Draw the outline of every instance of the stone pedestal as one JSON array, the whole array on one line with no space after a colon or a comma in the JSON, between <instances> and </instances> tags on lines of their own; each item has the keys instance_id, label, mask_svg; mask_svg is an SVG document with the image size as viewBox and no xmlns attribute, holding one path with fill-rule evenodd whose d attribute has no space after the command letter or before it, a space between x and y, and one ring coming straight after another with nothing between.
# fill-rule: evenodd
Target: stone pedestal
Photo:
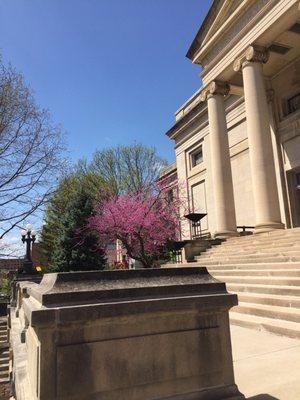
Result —
<instances>
[{"instance_id":1,"label":"stone pedestal","mask_svg":"<svg viewBox=\"0 0 300 400\"><path fill-rule=\"evenodd\" d=\"M21 282L19 292L22 296L18 319L12 314L13 352L18 351L14 368L14 377L17 400L25 400L24 393L30 393L33 400L208 400L243 399L234 382L228 314L228 310L237 303L237 296L226 292L225 284L217 281L209 275L206 268L185 268L46 274L40 284ZM24 345L18 339L23 331Z\"/></svg>"},{"instance_id":2,"label":"stone pedestal","mask_svg":"<svg viewBox=\"0 0 300 400\"><path fill-rule=\"evenodd\" d=\"M185 253L185 260L188 262L192 262L194 261L196 256L198 256L203 252L215 245L219 245L224 241L221 239L204 239L198 238L200 239L195 239L188 241L187 242L184 247Z\"/></svg>"}]
</instances>

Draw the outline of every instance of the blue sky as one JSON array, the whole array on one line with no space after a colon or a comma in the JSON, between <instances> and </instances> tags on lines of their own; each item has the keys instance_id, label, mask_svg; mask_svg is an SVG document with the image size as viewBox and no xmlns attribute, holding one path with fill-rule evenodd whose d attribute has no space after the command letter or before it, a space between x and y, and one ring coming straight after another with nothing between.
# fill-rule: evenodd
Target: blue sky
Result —
<instances>
[{"instance_id":1,"label":"blue sky","mask_svg":"<svg viewBox=\"0 0 300 400\"><path fill-rule=\"evenodd\" d=\"M173 143L164 134L174 122L174 111L200 86L199 67L193 64L184 56L210 5L211 0L2 0L0 4L0 51L5 62L11 62L24 76L34 91L38 103L43 107L49 108L54 120L62 125L66 132L70 157L74 160L83 157L90 158L95 149L120 144L129 144L135 141L156 146L159 153L170 161L174 159Z\"/></svg>"}]
</instances>

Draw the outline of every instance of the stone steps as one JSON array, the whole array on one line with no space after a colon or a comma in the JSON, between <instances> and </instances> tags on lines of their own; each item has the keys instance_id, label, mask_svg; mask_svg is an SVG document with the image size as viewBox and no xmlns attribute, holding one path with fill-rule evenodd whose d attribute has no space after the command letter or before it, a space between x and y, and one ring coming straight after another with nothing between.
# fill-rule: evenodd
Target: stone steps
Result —
<instances>
[{"instance_id":1,"label":"stone steps","mask_svg":"<svg viewBox=\"0 0 300 400\"><path fill-rule=\"evenodd\" d=\"M244 292L246 293L240 292L235 292L238 296L239 302L248 303L259 304L263 304L283 307L287 307L300 308L300 297L295 296L281 295L268 294L256 293Z\"/></svg>"},{"instance_id":2,"label":"stone steps","mask_svg":"<svg viewBox=\"0 0 300 400\"><path fill-rule=\"evenodd\" d=\"M213 276L217 279L223 282L230 283L236 283L259 284L269 285L286 286L296 286L300 288L300 278L294 277L289 278L287 277L262 276L262 277L245 276L239 277L241 276L230 276L230 277L214 273Z\"/></svg>"},{"instance_id":3,"label":"stone steps","mask_svg":"<svg viewBox=\"0 0 300 400\"><path fill-rule=\"evenodd\" d=\"M9 358L9 351L6 349L0 349L0 361L4 359Z\"/></svg>"},{"instance_id":4,"label":"stone steps","mask_svg":"<svg viewBox=\"0 0 300 400\"><path fill-rule=\"evenodd\" d=\"M236 325L243 327L250 328L267 331L275 334L287 336L293 338L300 339L300 330L299 323L271 318L261 317L256 315L244 314L236 312L230 312L230 320L231 324Z\"/></svg>"},{"instance_id":5,"label":"stone steps","mask_svg":"<svg viewBox=\"0 0 300 400\"><path fill-rule=\"evenodd\" d=\"M247 249L254 248L256 246L260 248L272 246L282 247L286 245L288 245L299 246L300 236L299 236L295 238L293 237L291 238L287 237L280 239L262 239L258 237L250 241L245 241L243 242L240 238L238 242L233 242L232 239L228 239L219 246L225 249L229 247L234 247L238 249L243 248Z\"/></svg>"},{"instance_id":6,"label":"stone steps","mask_svg":"<svg viewBox=\"0 0 300 400\"><path fill-rule=\"evenodd\" d=\"M298 256L298 259L294 257L269 257L251 258L246 256L238 258L220 257L213 257L209 258L205 257L197 256L197 262L202 262L200 263L208 266L211 265L219 265L231 263L232 264L241 264L266 263L275 263L282 262L280 263L291 262L300 263L300 259Z\"/></svg>"},{"instance_id":7,"label":"stone steps","mask_svg":"<svg viewBox=\"0 0 300 400\"><path fill-rule=\"evenodd\" d=\"M7 370L5 371L0 371L0 380L2 379L8 381L9 381L9 371Z\"/></svg>"},{"instance_id":8,"label":"stone steps","mask_svg":"<svg viewBox=\"0 0 300 400\"><path fill-rule=\"evenodd\" d=\"M270 269L238 269L231 270L215 269L214 268L213 273L216 277L217 275L228 276L237 276L235 277L242 276L250 276L279 277L296 277L300 278L300 270L299 268L297 269L274 269L276 270Z\"/></svg>"},{"instance_id":9,"label":"stone steps","mask_svg":"<svg viewBox=\"0 0 300 400\"><path fill-rule=\"evenodd\" d=\"M273 247L268 246L268 247L246 250L243 248L234 251L234 255L238 256L241 255L259 255L263 254L269 256L269 254L275 254L273 253L284 255L299 256L300 254L300 247L298 246L291 246L290 248L282 247L277 247L273 246ZM214 248L206 250L206 252L202 255L209 256L213 256L215 252L217 256L218 255L233 255L233 249L229 246L228 249L220 249L217 253Z\"/></svg>"},{"instance_id":10,"label":"stone steps","mask_svg":"<svg viewBox=\"0 0 300 400\"><path fill-rule=\"evenodd\" d=\"M246 254L243 252L227 252L204 253L200 256L197 256L196 259L201 257L203 259L227 258L234 259L239 259L243 258L246 259L259 258L257 259L264 257L264 258L281 257L287 257L294 258L300 260L300 252L298 251L291 251L287 250L283 253L284 252L278 252L277 250L273 250L275 251L254 252Z\"/></svg>"},{"instance_id":11,"label":"stone steps","mask_svg":"<svg viewBox=\"0 0 300 400\"><path fill-rule=\"evenodd\" d=\"M232 243L239 242L239 243L244 242L250 241L258 239L259 240L266 240L279 239L281 240L285 238L298 238L300 235L300 228L298 227L299 228L288 229L284 230L272 231L264 233L249 235L232 237L230 240Z\"/></svg>"},{"instance_id":12,"label":"stone steps","mask_svg":"<svg viewBox=\"0 0 300 400\"><path fill-rule=\"evenodd\" d=\"M274 333L300 338L300 228L281 231L277 231L256 235L230 238L217 247L210 249L195 258L198 265L206 266L210 273L217 279L226 283L227 290L238 295L239 305L232 310L231 315L232 324L259 329L264 329Z\"/></svg>"},{"instance_id":13,"label":"stone steps","mask_svg":"<svg viewBox=\"0 0 300 400\"><path fill-rule=\"evenodd\" d=\"M231 284L226 284L227 290L234 293L239 292L247 292L261 294L268 294L294 296L300 296L300 287L287 286L271 285L262 284L240 283L229 283Z\"/></svg>"},{"instance_id":14,"label":"stone steps","mask_svg":"<svg viewBox=\"0 0 300 400\"><path fill-rule=\"evenodd\" d=\"M270 305L260 304L255 304L240 302L238 306L233 308L233 312L246 314L255 315L262 317L272 318L300 323L300 311L298 308L286 307ZM299 325L299 334L300 332L300 324Z\"/></svg>"},{"instance_id":15,"label":"stone steps","mask_svg":"<svg viewBox=\"0 0 300 400\"><path fill-rule=\"evenodd\" d=\"M300 263L295 263L287 262L285 263L251 263L247 264L246 269L249 270L268 270L270 269L275 270L280 269L278 270L288 269L299 270L300 268ZM233 264L227 263L229 264L221 264L211 265L207 266L208 270L213 271L222 269L223 271L230 270L244 270L245 268L245 264ZM200 259L197 265L201 265L205 266L205 264L200 263Z\"/></svg>"},{"instance_id":16,"label":"stone steps","mask_svg":"<svg viewBox=\"0 0 300 400\"><path fill-rule=\"evenodd\" d=\"M295 235L285 236L281 238L277 238L271 237L264 238L260 236L254 236L250 239L246 240L246 239L242 237L243 238L240 237L234 240L233 238L229 239L228 239L221 244L222 247L225 248L229 246L245 247L254 246L252 245L262 247L268 245L285 245L288 243L292 243L299 246L300 234Z\"/></svg>"},{"instance_id":17,"label":"stone steps","mask_svg":"<svg viewBox=\"0 0 300 400\"><path fill-rule=\"evenodd\" d=\"M9 349L7 324L7 319L8 318L4 317L0 319L0 384L5 384L9 383L10 379L9 368Z\"/></svg>"},{"instance_id":18,"label":"stone steps","mask_svg":"<svg viewBox=\"0 0 300 400\"><path fill-rule=\"evenodd\" d=\"M8 371L9 369L9 362L7 362L0 365L0 371Z\"/></svg>"}]
</instances>

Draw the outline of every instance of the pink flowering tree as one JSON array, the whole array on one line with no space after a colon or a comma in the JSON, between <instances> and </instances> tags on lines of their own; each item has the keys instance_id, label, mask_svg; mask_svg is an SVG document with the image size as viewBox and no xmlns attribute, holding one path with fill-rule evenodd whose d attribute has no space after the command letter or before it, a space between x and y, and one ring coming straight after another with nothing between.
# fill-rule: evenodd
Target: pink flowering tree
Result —
<instances>
[{"instance_id":1,"label":"pink flowering tree","mask_svg":"<svg viewBox=\"0 0 300 400\"><path fill-rule=\"evenodd\" d=\"M130 257L139 261L147 268L153 267L153 259L160 254L164 245L170 240L176 240L179 234L180 222L178 214L178 204L179 200L176 196L172 196L172 201L169 201L165 191L159 187L155 190L147 191L136 194L126 194L112 197L97 205L94 214L89 221L89 228L95 231L99 234L101 244L110 243L119 239Z\"/></svg>"}]
</instances>

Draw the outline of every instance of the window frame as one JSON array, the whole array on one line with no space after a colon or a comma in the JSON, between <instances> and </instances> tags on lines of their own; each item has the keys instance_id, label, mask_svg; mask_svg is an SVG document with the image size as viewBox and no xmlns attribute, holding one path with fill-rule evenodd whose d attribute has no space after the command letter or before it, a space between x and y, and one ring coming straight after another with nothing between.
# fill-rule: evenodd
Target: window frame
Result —
<instances>
[{"instance_id":1,"label":"window frame","mask_svg":"<svg viewBox=\"0 0 300 400\"><path fill-rule=\"evenodd\" d=\"M190 167L191 169L196 167L203 163L204 159L203 150L203 146L201 143L199 146L190 153ZM197 159L194 157L201 153L201 157L199 162L194 161Z\"/></svg>"}]
</instances>

